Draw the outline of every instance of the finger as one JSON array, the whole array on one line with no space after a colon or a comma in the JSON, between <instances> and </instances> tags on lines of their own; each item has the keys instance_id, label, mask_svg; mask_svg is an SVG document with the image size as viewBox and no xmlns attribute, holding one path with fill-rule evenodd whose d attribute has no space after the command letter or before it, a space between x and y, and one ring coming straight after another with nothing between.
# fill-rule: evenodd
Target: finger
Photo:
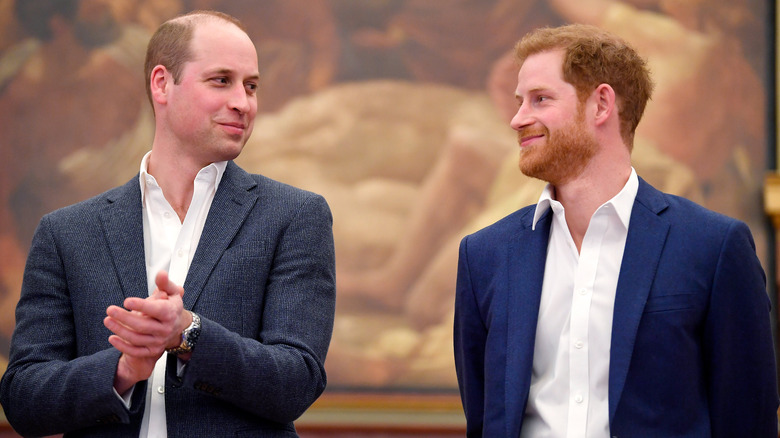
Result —
<instances>
[{"instance_id":1,"label":"finger","mask_svg":"<svg viewBox=\"0 0 780 438\"><path fill-rule=\"evenodd\" d=\"M139 347L143 346L152 349L157 350L166 345L162 341L161 343L159 336L154 335L137 331L121 323L117 320L107 316L104 320L104 326L110 330L115 335L119 337L129 344Z\"/></svg>"},{"instance_id":2,"label":"finger","mask_svg":"<svg viewBox=\"0 0 780 438\"><path fill-rule=\"evenodd\" d=\"M148 343L154 341L147 339L143 339L136 337L142 335L156 337L168 337L171 331L170 326L172 322L162 321L139 311L130 311L116 307L107 309L107 317L104 321L104 324L114 324L107 328L129 340L130 332L137 334L130 342L138 343Z\"/></svg>"},{"instance_id":3,"label":"finger","mask_svg":"<svg viewBox=\"0 0 780 438\"><path fill-rule=\"evenodd\" d=\"M162 291L158 288L156 287L153 292L149 295L149 298L156 299L167 299L168 297L168 293L164 291Z\"/></svg>"},{"instance_id":4,"label":"finger","mask_svg":"<svg viewBox=\"0 0 780 438\"><path fill-rule=\"evenodd\" d=\"M169 276L167 272L167 271L162 270L157 273L157 274L155 278L155 284L159 287L162 285L166 285L169 281Z\"/></svg>"},{"instance_id":5,"label":"finger","mask_svg":"<svg viewBox=\"0 0 780 438\"><path fill-rule=\"evenodd\" d=\"M155 278L155 283L157 287L161 292L165 292L170 296L179 295L183 295L183 288L172 281L170 279L167 272L163 271L160 271Z\"/></svg>"},{"instance_id":6,"label":"finger","mask_svg":"<svg viewBox=\"0 0 780 438\"><path fill-rule=\"evenodd\" d=\"M143 300L134 299L133 301L126 302L126 309L118 306L109 306L106 311L107 316L117 319L126 324L130 324L134 321L138 322L144 319L148 319L152 318L140 309L155 307L144 304Z\"/></svg>"},{"instance_id":7,"label":"finger","mask_svg":"<svg viewBox=\"0 0 780 438\"><path fill-rule=\"evenodd\" d=\"M180 298L166 300L157 300L151 299L141 300L135 299L128 302L131 309L127 310L114 306L107 309L108 317L105 322L106 326L116 334L137 345L143 344L152 345L176 345L180 337L183 316L185 312Z\"/></svg>"},{"instance_id":8,"label":"finger","mask_svg":"<svg viewBox=\"0 0 780 438\"><path fill-rule=\"evenodd\" d=\"M115 336L114 341L112 344L123 352L137 356L139 355L146 356L159 356L168 347L175 345L165 337L140 333L134 331L109 318L105 318L104 325L114 333L110 336ZM117 342L121 342L124 348L119 348Z\"/></svg>"},{"instance_id":9,"label":"finger","mask_svg":"<svg viewBox=\"0 0 780 438\"><path fill-rule=\"evenodd\" d=\"M110 305L106 310L106 314L109 315L115 314L118 312L125 311L125 309L115 305Z\"/></svg>"},{"instance_id":10,"label":"finger","mask_svg":"<svg viewBox=\"0 0 780 438\"><path fill-rule=\"evenodd\" d=\"M139 311L145 304L145 302L149 300L149 298L129 297L124 300L123 304L124 308L128 310Z\"/></svg>"},{"instance_id":11,"label":"finger","mask_svg":"<svg viewBox=\"0 0 780 438\"><path fill-rule=\"evenodd\" d=\"M176 317L181 311L183 307L181 296L169 296L165 293L161 293L164 299L150 297L145 299L135 298L127 298L124 303L126 309L132 311L138 312L153 318L163 321Z\"/></svg>"},{"instance_id":12,"label":"finger","mask_svg":"<svg viewBox=\"0 0 780 438\"><path fill-rule=\"evenodd\" d=\"M152 348L148 346L137 346L130 343L121 337L116 335L111 335L108 339L109 343L122 353L135 357L158 358L164 353L164 349Z\"/></svg>"},{"instance_id":13,"label":"finger","mask_svg":"<svg viewBox=\"0 0 780 438\"><path fill-rule=\"evenodd\" d=\"M148 316L143 315L143 313L135 310L129 309L125 309L118 306L111 305L106 310L106 316L119 320L123 323L131 323L132 320L137 320L143 318L148 318Z\"/></svg>"}]
</instances>

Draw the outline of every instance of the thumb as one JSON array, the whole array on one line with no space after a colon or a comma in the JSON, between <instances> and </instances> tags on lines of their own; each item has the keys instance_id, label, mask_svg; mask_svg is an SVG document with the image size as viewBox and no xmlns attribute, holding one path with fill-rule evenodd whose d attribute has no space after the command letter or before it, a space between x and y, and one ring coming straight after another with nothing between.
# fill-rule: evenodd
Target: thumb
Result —
<instances>
[{"instance_id":1,"label":"thumb","mask_svg":"<svg viewBox=\"0 0 780 438\"><path fill-rule=\"evenodd\" d=\"M166 271L160 271L155 278L155 283L159 291L163 292L169 296L179 295L183 295L183 288L171 281Z\"/></svg>"}]
</instances>

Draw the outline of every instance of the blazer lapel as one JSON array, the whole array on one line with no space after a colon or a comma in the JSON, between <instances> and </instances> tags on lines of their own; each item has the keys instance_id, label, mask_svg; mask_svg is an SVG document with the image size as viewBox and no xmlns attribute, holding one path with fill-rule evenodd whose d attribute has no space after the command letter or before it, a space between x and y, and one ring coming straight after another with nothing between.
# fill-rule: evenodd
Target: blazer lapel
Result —
<instances>
[{"instance_id":1,"label":"blazer lapel","mask_svg":"<svg viewBox=\"0 0 780 438\"><path fill-rule=\"evenodd\" d=\"M148 289L144 247L142 210L140 185L137 176L124 185L107 193L106 199L107 203L99 213L103 225L108 247L113 258L120 285L126 297L148 297Z\"/></svg>"},{"instance_id":2,"label":"blazer lapel","mask_svg":"<svg viewBox=\"0 0 780 438\"><path fill-rule=\"evenodd\" d=\"M538 316L551 223L552 213L548 210L539 220L534 231L531 227L535 209L529 209L521 219L523 227L510 240L507 264L508 270L506 289L509 293L507 299L507 338L505 378L507 383L505 396L507 436L518 436L519 434L529 392L532 372L534 347Z\"/></svg>"},{"instance_id":3,"label":"blazer lapel","mask_svg":"<svg viewBox=\"0 0 780 438\"><path fill-rule=\"evenodd\" d=\"M251 191L257 186L257 182L230 160L227 166L209 211L204 228L184 284L185 293L183 298L185 308L192 309L212 271L242 225L258 198L258 194Z\"/></svg>"},{"instance_id":4,"label":"blazer lapel","mask_svg":"<svg viewBox=\"0 0 780 438\"><path fill-rule=\"evenodd\" d=\"M644 307L652 285L669 229L669 223L658 214L669 206L663 195L640 178L637 196L632 210L628 233L617 286L613 317L609 377L609 419L611 425L625 382L632 355L634 343Z\"/></svg>"}]
</instances>

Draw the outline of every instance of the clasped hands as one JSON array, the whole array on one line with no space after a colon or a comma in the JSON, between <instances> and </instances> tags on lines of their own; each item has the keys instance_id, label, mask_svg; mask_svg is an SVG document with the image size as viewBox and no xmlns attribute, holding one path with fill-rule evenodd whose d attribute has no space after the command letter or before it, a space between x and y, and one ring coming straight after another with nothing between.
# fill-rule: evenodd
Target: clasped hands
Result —
<instances>
[{"instance_id":1,"label":"clasped hands","mask_svg":"<svg viewBox=\"0 0 780 438\"><path fill-rule=\"evenodd\" d=\"M131 297L124 300L124 308L113 305L106 309L107 316L104 320L104 325L113 333L108 340L121 353L114 382L114 386L119 394L123 394L138 382L149 378L157 361L164 353L167 348L177 347L181 342L181 333L192 321L192 314L184 309L182 300L184 289L170 280L166 271L160 271L155 278L156 289L148 298ZM181 358L187 360L188 356Z\"/></svg>"}]
</instances>

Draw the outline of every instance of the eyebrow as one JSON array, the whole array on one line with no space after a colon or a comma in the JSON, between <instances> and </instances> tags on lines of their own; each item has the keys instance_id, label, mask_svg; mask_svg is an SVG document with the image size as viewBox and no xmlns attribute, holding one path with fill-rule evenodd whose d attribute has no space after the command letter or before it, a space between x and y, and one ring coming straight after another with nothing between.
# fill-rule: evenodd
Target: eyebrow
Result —
<instances>
[{"instance_id":1,"label":"eyebrow","mask_svg":"<svg viewBox=\"0 0 780 438\"><path fill-rule=\"evenodd\" d=\"M233 75L237 72L234 70L226 68L217 68L217 69L207 72L207 75L211 75L215 74L222 75ZM259 81L260 77L259 73L255 73L244 79L245 80L255 80Z\"/></svg>"},{"instance_id":2,"label":"eyebrow","mask_svg":"<svg viewBox=\"0 0 780 438\"><path fill-rule=\"evenodd\" d=\"M551 88L552 87L544 86L537 86L526 91L527 94L549 93L552 93ZM523 98L520 95L515 92L515 98L519 99Z\"/></svg>"},{"instance_id":3,"label":"eyebrow","mask_svg":"<svg viewBox=\"0 0 780 438\"><path fill-rule=\"evenodd\" d=\"M544 92L550 92L551 88L552 87L544 86L538 86L528 90L529 95L530 94Z\"/></svg>"}]
</instances>

